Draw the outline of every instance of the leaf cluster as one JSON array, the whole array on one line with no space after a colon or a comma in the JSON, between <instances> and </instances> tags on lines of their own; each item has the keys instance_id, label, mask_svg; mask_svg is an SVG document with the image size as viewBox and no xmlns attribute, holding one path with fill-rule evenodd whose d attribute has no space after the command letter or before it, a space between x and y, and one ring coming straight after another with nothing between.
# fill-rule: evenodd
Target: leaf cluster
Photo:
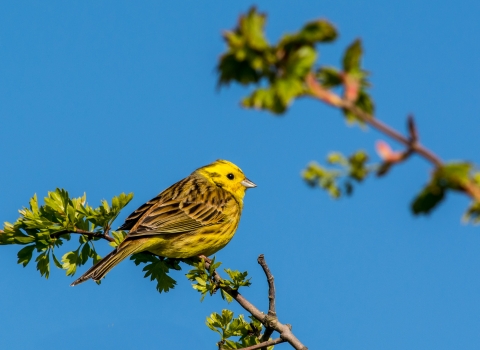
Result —
<instances>
[{"instance_id":1,"label":"leaf cluster","mask_svg":"<svg viewBox=\"0 0 480 350\"><path fill-rule=\"evenodd\" d=\"M343 56L342 63L342 69L338 69L334 67L326 66L321 67L317 70L315 75L322 86L329 89L344 86L344 95L348 100L352 100L359 109L373 116L375 107L374 102L367 90L371 85L368 80L369 73L361 67L361 60L363 53L362 43L360 39L356 39L352 44L347 47ZM349 124L358 123L362 125L365 124L351 112L343 108L344 116Z\"/></svg>"},{"instance_id":2,"label":"leaf cluster","mask_svg":"<svg viewBox=\"0 0 480 350\"><path fill-rule=\"evenodd\" d=\"M308 185L315 187L317 186L325 190L334 198L338 198L344 193L349 195L353 192L354 182L360 183L375 169L375 165L367 164L369 157L365 151L360 150L347 157L341 153L337 152L330 153L327 158L327 163L336 166L336 168L329 168L323 167L315 162L311 162L302 173L302 176Z\"/></svg>"},{"instance_id":3,"label":"leaf cluster","mask_svg":"<svg viewBox=\"0 0 480 350\"><path fill-rule=\"evenodd\" d=\"M246 86L252 84L256 86L253 92L241 101L244 107L267 110L275 114L283 114L287 109L294 99L312 94L305 82L307 76L311 74L316 77L319 83L327 89L344 86L344 93L345 97L355 103L357 107L370 114L374 112L374 104L366 89L370 86L368 79L368 72L362 69L361 62L363 51L360 39L355 40L344 52L341 69L327 66L315 69L315 64L319 55L318 44L333 42L337 37L337 32L333 25L327 21L322 19L309 22L296 32L284 35L276 44L270 44L266 37L264 29L267 15L257 12L256 8L251 8L247 14L241 16L235 30L224 32L224 38L227 45L227 51L221 56L217 69L219 76L219 85L227 85L234 81ZM360 122L350 111L342 110L348 122Z\"/></svg>"},{"instance_id":4,"label":"leaf cluster","mask_svg":"<svg viewBox=\"0 0 480 350\"><path fill-rule=\"evenodd\" d=\"M154 255L147 252L133 254L130 259L134 261L135 265L146 264L143 268L145 278L149 277L151 281L156 281L156 288L159 293L166 292L174 288L177 282L171 277L168 274L171 269L176 270L181 270L179 263L183 260L179 259L165 258Z\"/></svg>"},{"instance_id":5,"label":"leaf cluster","mask_svg":"<svg viewBox=\"0 0 480 350\"><path fill-rule=\"evenodd\" d=\"M29 207L19 210L20 216L14 223L5 222L4 229L0 234L0 245L17 244L26 246L18 252L18 263L27 266L32 259L35 251L37 255L35 260L41 276L49 277L51 259L56 266L65 270L67 275L73 275L77 267L84 264L91 258L94 263L101 258L95 251L94 242L106 234L123 207L133 198L133 194L122 194L113 198L110 206L107 201L103 200L98 208L93 208L87 204L85 193L82 197L71 198L66 190L58 188L54 191L48 192L48 196L44 198L44 204L39 206L37 195L33 196L29 203ZM55 254L55 250L71 238L71 233L82 233L79 237L79 247L63 255L60 262Z\"/></svg>"},{"instance_id":6,"label":"leaf cluster","mask_svg":"<svg viewBox=\"0 0 480 350\"><path fill-rule=\"evenodd\" d=\"M416 215L429 213L443 201L448 191L463 191L470 182L480 187L480 172L475 172L471 163L465 162L450 162L436 169L433 173L429 182L416 197L412 203L411 210ZM474 202L467 210L464 216L464 220L476 223L480 223L480 202Z\"/></svg>"},{"instance_id":7,"label":"leaf cluster","mask_svg":"<svg viewBox=\"0 0 480 350\"><path fill-rule=\"evenodd\" d=\"M221 314L213 312L206 320L206 325L212 330L216 332L220 335L221 339L219 343L219 348L224 349L240 349L260 343L262 327L261 323L253 317L249 315L250 322L244 319L243 315L240 315L236 318L234 318L234 313L229 310L223 309ZM269 346L268 350L274 349L273 346ZM238 339L228 339L233 337Z\"/></svg>"},{"instance_id":8,"label":"leaf cluster","mask_svg":"<svg viewBox=\"0 0 480 350\"><path fill-rule=\"evenodd\" d=\"M251 285L250 278L247 278L248 274L247 272L240 272L236 270L225 269L225 271L231 279L216 279L216 269L221 266L221 262L216 262L214 257L208 268L207 268L204 260L202 259L190 262L194 268L189 271L185 276L192 282L192 287L201 293L201 300L203 300L207 294L214 295L218 289L220 289L222 298L230 302L232 301L232 297L228 293L228 291L236 291L241 287L247 287Z\"/></svg>"},{"instance_id":9,"label":"leaf cluster","mask_svg":"<svg viewBox=\"0 0 480 350\"><path fill-rule=\"evenodd\" d=\"M264 109L276 114L284 113L293 100L298 97L304 96L307 92L304 81L308 73L312 71L318 55L315 48L316 44L333 41L337 35L335 28L327 20L317 20L308 23L296 33L284 35L276 44L272 45L267 41L264 30L266 15L258 12L255 8L251 8L247 14L240 17L237 27L233 30L224 33L224 38L227 44L227 51L221 57L217 69L219 76L219 85L227 85L234 81L243 85L256 84L257 88L247 97L242 102L243 106L250 108Z\"/></svg>"}]
</instances>

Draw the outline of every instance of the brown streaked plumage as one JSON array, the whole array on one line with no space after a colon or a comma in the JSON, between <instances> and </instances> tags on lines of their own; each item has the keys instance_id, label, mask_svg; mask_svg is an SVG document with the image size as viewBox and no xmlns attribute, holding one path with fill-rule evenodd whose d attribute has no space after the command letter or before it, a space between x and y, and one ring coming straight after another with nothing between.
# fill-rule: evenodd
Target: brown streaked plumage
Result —
<instances>
[{"instance_id":1,"label":"brown streaked plumage","mask_svg":"<svg viewBox=\"0 0 480 350\"><path fill-rule=\"evenodd\" d=\"M225 246L232 238L238 226L243 206L243 199L246 189L257 186L247 179L239 167L230 162L222 160L218 160L213 163L198 169L189 176L166 189L157 196L141 206L129 216L119 230L130 230L123 242L113 251L100 261L72 284L74 286L89 279L100 280L117 264L129 255L143 251L148 251L161 256L173 258L186 258L201 255L211 255Z\"/></svg>"}]
</instances>

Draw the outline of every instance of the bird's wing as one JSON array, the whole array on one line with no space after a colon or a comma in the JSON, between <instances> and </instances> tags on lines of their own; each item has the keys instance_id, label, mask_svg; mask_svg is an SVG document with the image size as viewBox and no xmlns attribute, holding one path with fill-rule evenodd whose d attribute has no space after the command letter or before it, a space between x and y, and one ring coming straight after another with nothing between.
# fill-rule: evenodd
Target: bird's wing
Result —
<instances>
[{"instance_id":1,"label":"bird's wing","mask_svg":"<svg viewBox=\"0 0 480 350\"><path fill-rule=\"evenodd\" d=\"M193 231L202 227L213 225L222 222L225 218L224 210L228 202L235 199L228 192L214 185L212 185L205 180L196 176L190 176L185 179L175 184L161 193L156 197L143 205L128 217L125 223L120 229L130 229L129 237L137 237L161 234L180 233L184 233Z\"/></svg>"}]
</instances>

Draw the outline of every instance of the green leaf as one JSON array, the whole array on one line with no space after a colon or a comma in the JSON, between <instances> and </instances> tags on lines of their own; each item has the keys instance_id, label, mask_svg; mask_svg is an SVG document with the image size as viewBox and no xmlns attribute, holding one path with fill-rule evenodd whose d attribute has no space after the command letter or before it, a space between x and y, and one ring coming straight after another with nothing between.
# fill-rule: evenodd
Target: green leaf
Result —
<instances>
[{"instance_id":1,"label":"green leaf","mask_svg":"<svg viewBox=\"0 0 480 350\"><path fill-rule=\"evenodd\" d=\"M91 254L91 249L88 243L84 244L80 254L79 255L80 258L78 262L78 265L84 265L88 260Z\"/></svg>"},{"instance_id":2,"label":"green leaf","mask_svg":"<svg viewBox=\"0 0 480 350\"><path fill-rule=\"evenodd\" d=\"M375 106L373 101L369 94L362 88L359 92L355 105L365 112L369 114L374 117ZM358 118L356 115L345 109L342 110L346 118L348 124L352 124L357 123L361 125L361 126L365 125L365 122Z\"/></svg>"},{"instance_id":3,"label":"green leaf","mask_svg":"<svg viewBox=\"0 0 480 350\"><path fill-rule=\"evenodd\" d=\"M285 64L285 70L286 68L285 76L290 78L294 78L303 80L305 77L311 70L316 60L316 52L313 47L308 46L304 46L294 51L288 58Z\"/></svg>"},{"instance_id":4,"label":"green leaf","mask_svg":"<svg viewBox=\"0 0 480 350\"><path fill-rule=\"evenodd\" d=\"M308 185L312 187L318 186L321 188L326 190L330 195L332 197L336 199L340 197L341 191L337 183L337 179L341 176L341 172L334 170L329 170L312 161L302 173L302 176Z\"/></svg>"},{"instance_id":5,"label":"green leaf","mask_svg":"<svg viewBox=\"0 0 480 350\"><path fill-rule=\"evenodd\" d=\"M257 89L249 96L242 101L242 105L247 108L264 109L276 114L280 114L284 113L293 100L295 98L304 94L305 92L303 82L297 79L278 79L268 88L261 88Z\"/></svg>"},{"instance_id":6,"label":"green leaf","mask_svg":"<svg viewBox=\"0 0 480 350\"><path fill-rule=\"evenodd\" d=\"M349 176L353 179L357 181L363 181L365 177L369 174L369 169L365 166L368 160L368 156L366 152L361 150L356 152L351 156L349 158Z\"/></svg>"},{"instance_id":7,"label":"green leaf","mask_svg":"<svg viewBox=\"0 0 480 350\"><path fill-rule=\"evenodd\" d=\"M151 281L156 281L157 283L156 288L159 293L166 292L175 287L176 281L168 275L168 273L172 265L178 267L178 262L174 263L168 260L177 260L179 259L169 259L167 260L156 256L145 253L139 253L132 255L131 259L137 266L141 264L146 264L143 269L145 273L145 278L149 276Z\"/></svg>"},{"instance_id":8,"label":"green leaf","mask_svg":"<svg viewBox=\"0 0 480 350\"><path fill-rule=\"evenodd\" d=\"M35 245L28 245L20 250L17 254L18 259L17 263L20 264L21 264L25 267L30 261L32 258L34 248L35 250Z\"/></svg>"},{"instance_id":9,"label":"green leaf","mask_svg":"<svg viewBox=\"0 0 480 350\"><path fill-rule=\"evenodd\" d=\"M331 152L327 157L327 162L330 164L335 164L343 166L348 166L349 162L349 161L342 153L338 152Z\"/></svg>"},{"instance_id":10,"label":"green leaf","mask_svg":"<svg viewBox=\"0 0 480 350\"><path fill-rule=\"evenodd\" d=\"M343 68L346 73L352 72L356 72L361 70L361 63L362 49L361 40L357 39L348 47L345 53L343 60Z\"/></svg>"},{"instance_id":11,"label":"green leaf","mask_svg":"<svg viewBox=\"0 0 480 350\"><path fill-rule=\"evenodd\" d=\"M344 82L343 81L341 74L338 70L338 69L331 67L323 67L318 70L316 75L320 82L322 86L328 89L329 88L335 87L340 85Z\"/></svg>"},{"instance_id":12,"label":"green leaf","mask_svg":"<svg viewBox=\"0 0 480 350\"><path fill-rule=\"evenodd\" d=\"M472 164L465 162L452 162L438 168L434 173L430 181L413 201L412 206L412 210L414 214L427 214L441 202L444 198L447 190L462 190L465 185L470 181L470 173L472 169Z\"/></svg>"},{"instance_id":13,"label":"green leaf","mask_svg":"<svg viewBox=\"0 0 480 350\"><path fill-rule=\"evenodd\" d=\"M332 24L325 20L318 20L311 22L307 23L300 31L299 36L308 42L313 44L319 42L330 42L336 39L337 35L337 32L335 28Z\"/></svg>"},{"instance_id":14,"label":"green leaf","mask_svg":"<svg viewBox=\"0 0 480 350\"><path fill-rule=\"evenodd\" d=\"M464 162L453 163L449 163L439 168L435 173L434 177L437 182L439 186L443 186L450 189L455 190L461 190L465 185L469 183L470 179L470 173L472 169L472 163Z\"/></svg>"},{"instance_id":15,"label":"green leaf","mask_svg":"<svg viewBox=\"0 0 480 350\"><path fill-rule=\"evenodd\" d=\"M116 248L117 247L121 244L127 235L127 233L123 231L112 231L111 233L115 241L108 243L112 246Z\"/></svg>"},{"instance_id":16,"label":"green leaf","mask_svg":"<svg viewBox=\"0 0 480 350\"><path fill-rule=\"evenodd\" d=\"M49 256L47 251L45 251L38 255L36 259L37 265L37 270L40 272L41 276L45 276L46 279L50 278L49 277L50 268L49 263Z\"/></svg>"},{"instance_id":17,"label":"green leaf","mask_svg":"<svg viewBox=\"0 0 480 350\"><path fill-rule=\"evenodd\" d=\"M227 303L231 303L233 300L233 298L226 292L222 289L219 291L221 291L221 295L222 299L227 301Z\"/></svg>"},{"instance_id":18,"label":"green leaf","mask_svg":"<svg viewBox=\"0 0 480 350\"><path fill-rule=\"evenodd\" d=\"M434 208L443 200L445 195L445 191L443 187L437 186L434 184L430 184L423 189L417 196L414 200L411 207L413 212L415 215L422 214L428 214Z\"/></svg>"},{"instance_id":19,"label":"green leaf","mask_svg":"<svg viewBox=\"0 0 480 350\"><path fill-rule=\"evenodd\" d=\"M260 343L260 341L262 326L260 322L252 317L250 317L251 322L247 322L241 314L235 318L232 311L224 309L221 314L213 312L206 320L206 325L212 330L218 333L221 337L220 344L222 349L240 349ZM228 339L233 337L238 337L238 339ZM274 347L269 347L270 349Z\"/></svg>"},{"instance_id":20,"label":"green leaf","mask_svg":"<svg viewBox=\"0 0 480 350\"><path fill-rule=\"evenodd\" d=\"M234 290L238 290L241 287L245 286L247 287L251 285L250 279L247 279L248 272L246 271L242 273L237 270L235 270L225 269L225 271L228 275L230 278L230 280L224 279L222 280L221 285L222 286L227 286Z\"/></svg>"},{"instance_id":21,"label":"green leaf","mask_svg":"<svg viewBox=\"0 0 480 350\"><path fill-rule=\"evenodd\" d=\"M62 260L63 265L62 266L63 269L66 270L66 275L68 276L72 276L74 275L76 271L79 258L78 254L78 250L76 251L71 251L63 255Z\"/></svg>"},{"instance_id":22,"label":"green leaf","mask_svg":"<svg viewBox=\"0 0 480 350\"><path fill-rule=\"evenodd\" d=\"M480 202L474 202L467 210L463 217L463 221L467 222L471 222L474 224L479 224L480 222Z\"/></svg>"},{"instance_id":23,"label":"green leaf","mask_svg":"<svg viewBox=\"0 0 480 350\"><path fill-rule=\"evenodd\" d=\"M194 261L190 261L191 265L195 267L195 268L189 271L186 276L190 281L195 282L191 284L193 288L201 293L201 300L202 302L208 292L211 296L218 290L219 286L215 280L215 271L221 264L221 262L215 262L215 258L213 258L210 265L209 269L206 269L204 260L202 259ZM224 280L223 279L220 283L221 286Z\"/></svg>"},{"instance_id":24,"label":"green leaf","mask_svg":"<svg viewBox=\"0 0 480 350\"><path fill-rule=\"evenodd\" d=\"M278 45L278 48L283 51L290 52L295 50L302 46L308 46L312 47L321 42L331 42L336 38L337 34L336 29L327 20L316 20L318 21L311 22L305 25L299 32L285 35L280 41Z\"/></svg>"},{"instance_id":25,"label":"green leaf","mask_svg":"<svg viewBox=\"0 0 480 350\"><path fill-rule=\"evenodd\" d=\"M368 93L364 90L362 88L359 93L356 103L356 104L360 109L369 114L373 116L373 115L375 108L374 103L372 99Z\"/></svg>"},{"instance_id":26,"label":"green leaf","mask_svg":"<svg viewBox=\"0 0 480 350\"><path fill-rule=\"evenodd\" d=\"M52 251L52 255L54 263L55 264L57 268L63 269L63 266L62 265L57 258L53 252Z\"/></svg>"}]
</instances>

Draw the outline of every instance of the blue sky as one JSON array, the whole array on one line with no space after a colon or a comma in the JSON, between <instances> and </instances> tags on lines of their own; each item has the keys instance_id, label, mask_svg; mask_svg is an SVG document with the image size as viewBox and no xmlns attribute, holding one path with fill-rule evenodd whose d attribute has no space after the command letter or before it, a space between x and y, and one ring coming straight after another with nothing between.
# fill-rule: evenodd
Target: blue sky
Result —
<instances>
[{"instance_id":1,"label":"blue sky","mask_svg":"<svg viewBox=\"0 0 480 350\"><path fill-rule=\"evenodd\" d=\"M217 92L214 67L224 48L220 31L234 27L238 15L253 4L249 2L181 1L176 3L112 1L21 1L0 4L0 99L1 133L0 214L2 221L12 221L34 193L43 198L47 192L61 186L77 197L86 192L90 205L123 192L135 192L135 197L119 218L117 224L139 205L199 167L221 157L236 162L259 187L247 193L242 221L234 240L216 256L226 267L250 271L253 285L242 293L261 309L267 310L267 285L255 258L263 252L276 278L279 320L292 324L295 334L311 349L478 349L480 345L480 238L478 228L461 224L460 218L469 201L462 195L452 195L429 217L413 217L409 210L410 201L427 180L430 167L418 157L395 168L386 178L369 180L357 187L352 198L333 201L323 192L306 187L299 173L310 160L322 161L331 150L349 153L361 148L373 153L374 141L384 138L374 131L347 127L337 111L313 101L298 101L284 117L240 109L238 102L247 91L235 86ZM466 159L480 163L478 154L480 57L480 3L476 1L371 1L309 1L257 2L259 9L268 13L267 33L272 40L314 18L327 18L339 28L340 40L321 50L321 63L338 64L342 50L357 37L362 37L365 50L364 66L371 71L378 118L403 131L407 113L415 113L422 141L444 159ZM206 316L227 306L218 296L199 303L199 295L189 285L183 271L174 274L178 281L177 289L161 296L130 260L115 268L100 287L90 282L72 289L62 270L53 271L49 280L41 279L33 265L24 268L16 264L17 247L3 246L0 256L0 316L0 347L11 349L86 349L191 348L214 349L218 337L203 324ZM99 249L103 255L110 250L106 244ZM229 306L237 313L245 313L236 305Z\"/></svg>"}]
</instances>

